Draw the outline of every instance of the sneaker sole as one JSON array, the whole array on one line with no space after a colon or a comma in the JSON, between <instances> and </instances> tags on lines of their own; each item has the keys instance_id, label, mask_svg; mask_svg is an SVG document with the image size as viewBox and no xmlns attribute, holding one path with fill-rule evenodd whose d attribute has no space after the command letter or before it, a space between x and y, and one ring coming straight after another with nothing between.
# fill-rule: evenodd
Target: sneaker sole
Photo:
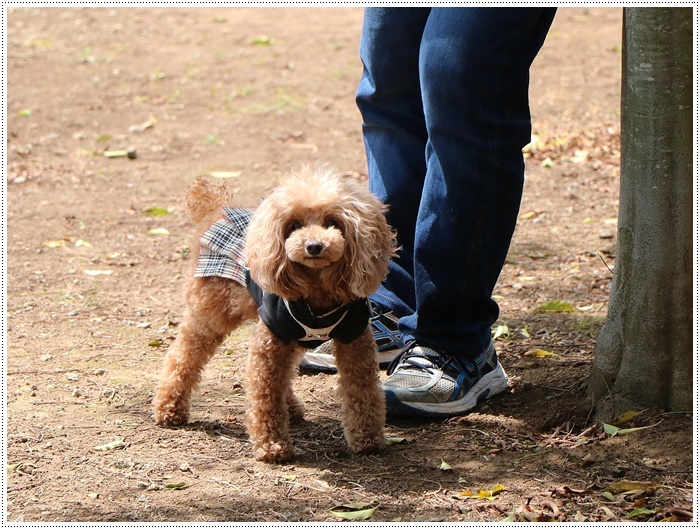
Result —
<instances>
[{"instance_id":1,"label":"sneaker sole","mask_svg":"<svg viewBox=\"0 0 700 529\"><path fill-rule=\"evenodd\" d=\"M440 403L408 403L400 401L392 391L385 389L386 407L387 417L408 418L437 418L461 415L467 413L481 402L501 393L508 389L508 377L499 362L493 370L485 375L459 400Z\"/></svg>"},{"instance_id":2,"label":"sneaker sole","mask_svg":"<svg viewBox=\"0 0 700 529\"><path fill-rule=\"evenodd\" d=\"M334 356L330 354L320 353L316 353L309 351L304 356L299 368L314 371L328 373L333 373L337 372L337 368ZM378 353L379 369L386 369L396 356L400 350L395 350L381 351Z\"/></svg>"}]
</instances>

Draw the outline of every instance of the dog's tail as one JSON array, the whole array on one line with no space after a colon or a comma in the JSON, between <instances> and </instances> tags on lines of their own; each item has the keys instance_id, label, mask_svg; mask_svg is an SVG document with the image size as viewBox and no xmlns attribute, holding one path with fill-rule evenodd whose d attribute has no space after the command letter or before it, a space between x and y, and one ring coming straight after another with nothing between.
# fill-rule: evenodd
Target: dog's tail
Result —
<instances>
[{"instance_id":1,"label":"dog's tail","mask_svg":"<svg viewBox=\"0 0 700 529\"><path fill-rule=\"evenodd\" d=\"M186 195L186 211L192 222L196 224L200 223L229 203L231 198L228 188L225 182L215 183L201 176L200 176L187 188Z\"/></svg>"}]
</instances>

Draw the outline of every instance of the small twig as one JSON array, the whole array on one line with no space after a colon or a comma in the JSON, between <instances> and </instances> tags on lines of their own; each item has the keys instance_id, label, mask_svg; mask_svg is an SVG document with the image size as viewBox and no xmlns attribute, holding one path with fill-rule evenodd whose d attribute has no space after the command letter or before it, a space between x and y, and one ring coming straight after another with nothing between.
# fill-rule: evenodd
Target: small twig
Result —
<instances>
[{"instance_id":1,"label":"small twig","mask_svg":"<svg viewBox=\"0 0 700 529\"><path fill-rule=\"evenodd\" d=\"M363 467L343 463L340 461L332 458L327 454L329 453L324 451L323 456L330 461L339 465L354 469L360 469Z\"/></svg>"},{"instance_id":2,"label":"small twig","mask_svg":"<svg viewBox=\"0 0 700 529\"><path fill-rule=\"evenodd\" d=\"M490 437L491 435L483 431L473 428L467 428L465 429L455 430L455 433L466 432L476 432L486 437Z\"/></svg>"},{"instance_id":3,"label":"small twig","mask_svg":"<svg viewBox=\"0 0 700 529\"><path fill-rule=\"evenodd\" d=\"M410 461L414 463L424 464L424 459L419 460L410 458L406 455L406 451L402 452L401 451L401 456Z\"/></svg>"},{"instance_id":4,"label":"small twig","mask_svg":"<svg viewBox=\"0 0 700 529\"><path fill-rule=\"evenodd\" d=\"M598 428L598 424L597 423L584 430L579 434L575 437L579 438L582 438L587 436L595 432Z\"/></svg>"},{"instance_id":5,"label":"small twig","mask_svg":"<svg viewBox=\"0 0 700 529\"><path fill-rule=\"evenodd\" d=\"M95 380L89 377L88 382L90 382L96 386L97 386L100 398L102 397L103 393L103 389L101 385Z\"/></svg>"},{"instance_id":6,"label":"small twig","mask_svg":"<svg viewBox=\"0 0 700 529\"><path fill-rule=\"evenodd\" d=\"M605 266L609 271L612 274L610 275L614 275L614 273L613 271L608 265L600 252L597 252L598 257L599 257Z\"/></svg>"},{"instance_id":7,"label":"small twig","mask_svg":"<svg viewBox=\"0 0 700 529\"><path fill-rule=\"evenodd\" d=\"M241 488L227 481L222 480L218 478L213 477L211 480L216 483L222 485L230 487L240 492Z\"/></svg>"},{"instance_id":8,"label":"small twig","mask_svg":"<svg viewBox=\"0 0 700 529\"><path fill-rule=\"evenodd\" d=\"M526 454L522 456L515 460L515 461L520 461L524 459L541 455L551 452L551 449L544 449L537 452Z\"/></svg>"},{"instance_id":9,"label":"small twig","mask_svg":"<svg viewBox=\"0 0 700 529\"><path fill-rule=\"evenodd\" d=\"M443 490L441 483L436 481L423 478L415 478L414 476L413 480L429 483L438 486L438 489L434 491L428 492L426 490L426 494L430 494L433 495L437 494L441 491Z\"/></svg>"},{"instance_id":10,"label":"small twig","mask_svg":"<svg viewBox=\"0 0 700 529\"><path fill-rule=\"evenodd\" d=\"M72 371L79 371L75 369L44 370L34 369L36 370L26 370L8 371L6 375L31 374L57 374L64 373Z\"/></svg>"}]
</instances>

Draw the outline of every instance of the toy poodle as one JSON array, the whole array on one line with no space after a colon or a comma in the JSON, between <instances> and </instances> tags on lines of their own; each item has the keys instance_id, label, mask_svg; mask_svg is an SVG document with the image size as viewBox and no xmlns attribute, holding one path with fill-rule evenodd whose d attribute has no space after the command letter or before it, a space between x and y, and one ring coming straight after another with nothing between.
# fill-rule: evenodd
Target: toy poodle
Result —
<instances>
[{"instance_id":1,"label":"toy poodle","mask_svg":"<svg viewBox=\"0 0 700 529\"><path fill-rule=\"evenodd\" d=\"M259 319L250 341L245 387L248 401L247 426L256 460L281 463L295 457L289 432L289 421L302 419L305 407L293 393L292 382L305 350L330 339L338 370L338 394L345 437L352 452L374 451L384 446L385 398L379 384L376 346L369 323L371 309L367 297L376 290L387 273L388 261L396 252L395 234L385 219L385 206L363 185L352 177L334 174L324 166L306 168L289 177L266 197L255 211L227 206L230 197L225 184L216 184L199 177L187 191L187 210L199 233L199 257L185 287L186 311L176 339L165 358L163 372L153 403L156 423L168 426L182 425L188 421L192 393L200 380L202 370L229 333L249 319Z\"/></svg>"}]
</instances>

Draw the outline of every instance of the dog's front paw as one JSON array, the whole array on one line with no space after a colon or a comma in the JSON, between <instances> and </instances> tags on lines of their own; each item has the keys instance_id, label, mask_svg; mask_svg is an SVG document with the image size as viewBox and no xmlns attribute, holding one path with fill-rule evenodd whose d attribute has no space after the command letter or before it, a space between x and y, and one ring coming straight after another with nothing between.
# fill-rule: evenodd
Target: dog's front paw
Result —
<instances>
[{"instance_id":1,"label":"dog's front paw","mask_svg":"<svg viewBox=\"0 0 700 529\"><path fill-rule=\"evenodd\" d=\"M268 463L283 463L291 461L295 455L292 446L287 443L281 442L276 443L266 443L254 450L255 460L262 461Z\"/></svg>"}]
</instances>

